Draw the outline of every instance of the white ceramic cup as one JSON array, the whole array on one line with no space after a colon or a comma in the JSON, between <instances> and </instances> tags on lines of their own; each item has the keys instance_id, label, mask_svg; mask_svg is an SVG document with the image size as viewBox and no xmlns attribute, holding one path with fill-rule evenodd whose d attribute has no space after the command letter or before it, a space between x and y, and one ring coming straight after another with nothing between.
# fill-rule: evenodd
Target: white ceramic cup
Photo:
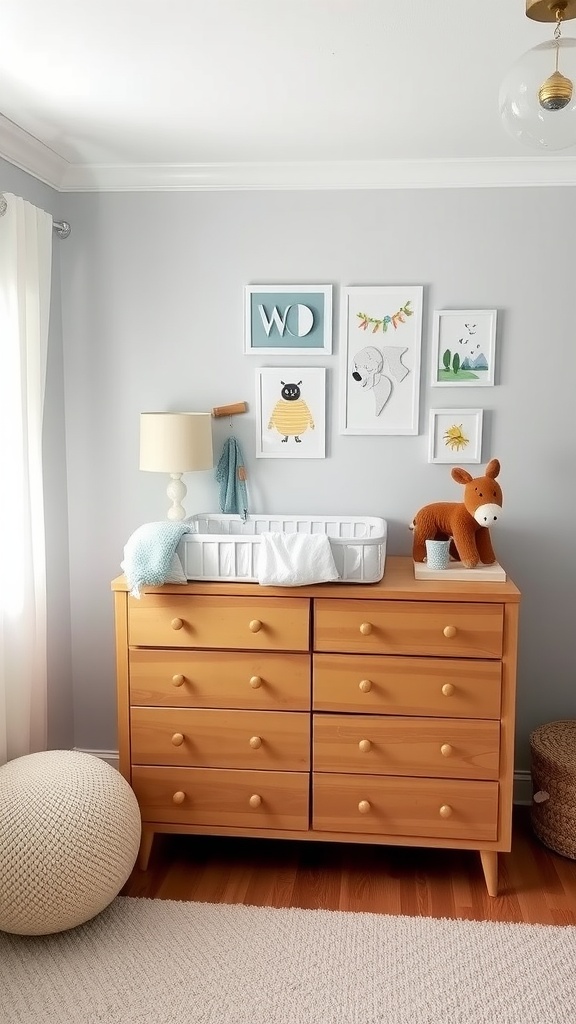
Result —
<instances>
[{"instance_id":1,"label":"white ceramic cup","mask_svg":"<svg viewBox=\"0 0 576 1024\"><path fill-rule=\"evenodd\" d=\"M425 540L426 547L427 565L430 569L442 570L448 569L449 561L450 540Z\"/></svg>"}]
</instances>

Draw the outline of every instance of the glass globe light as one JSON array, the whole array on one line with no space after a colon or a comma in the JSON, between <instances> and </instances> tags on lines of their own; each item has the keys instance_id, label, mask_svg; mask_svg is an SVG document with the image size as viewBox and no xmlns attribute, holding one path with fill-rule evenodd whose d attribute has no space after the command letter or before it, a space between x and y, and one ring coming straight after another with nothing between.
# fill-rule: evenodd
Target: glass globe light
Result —
<instances>
[{"instance_id":1,"label":"glass globe light","mask_svg":"<svg viewBox=\"0 0 576 1024\"><path fill-rule=\"evenodd\" d=\"M505 128L514 138L527 145L539 150L559 150L576 145L576 39L563 37L542 43L524 53L510 69L500 87L499 100L500 114Z\"/></svg>"}]
</instances>

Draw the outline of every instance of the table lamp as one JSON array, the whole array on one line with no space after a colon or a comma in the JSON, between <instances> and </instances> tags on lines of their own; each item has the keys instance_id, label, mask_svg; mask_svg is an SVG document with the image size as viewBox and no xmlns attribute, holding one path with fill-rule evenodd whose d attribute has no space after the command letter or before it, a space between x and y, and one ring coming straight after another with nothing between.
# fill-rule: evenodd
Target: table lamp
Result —
<instances>
[{"instance_id":1,"label":"table lamp","mask_svg":"<svg viewBox=\"0 0 576 1024\"><path fill-rule=\"evenodd\" d=\"M167 519L178 521L184 519L186 514L182 502L188 490L182 479L182 473L211 469L214 465L213 458L211 423L211 413L188 413L146 412L140 414L140 470L169 473L170 479L166 493L172 503L167 512Z\"/></svg>"}]
</instances>

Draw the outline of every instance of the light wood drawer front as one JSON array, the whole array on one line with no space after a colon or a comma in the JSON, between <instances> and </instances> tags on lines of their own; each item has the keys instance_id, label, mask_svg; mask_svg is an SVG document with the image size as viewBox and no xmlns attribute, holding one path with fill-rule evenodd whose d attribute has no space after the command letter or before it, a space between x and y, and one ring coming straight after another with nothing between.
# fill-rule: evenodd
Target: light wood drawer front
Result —
<instances>
[{"instance_id":1,"label":"light wood drawer front","mask_svg":"<svg viewBox=\"0 0 576 1024\"><path fill-rule=\"evenodd\" d=\"M255 598L216 596L212 597L145 594L141 599L129 598L129 623L128 630L130 646L156 647L245 649L252 650L292 650L307 651L309 647L309 601L304 598Z\"/></svg>"},{"instance_id":2,"label":"light wood drawer front","mask_svg":"<svg viewBox=\"0 0 576 1024\"><path fill-rule=\"evenodd\" d=\"M484 721L375 716L314 714L313 719L313 767L316 772L335 772L443 777L448 778L497 780L499 768L499 722Z\"/></svg>"},{"instance_id":3,"label":"light wood drawer front","mask_svg":"<svg viewBox=\"0 0 576 1024\"><path fill-rule=\"evenodd\" d=\"M501 704L501 662L466 659L418 658L375 655L364 656L316 654L313 661L313 706L315 710L431 716L443 716L485 719L499 719Z\"/></svg>"},{"instance_id":4,"label":"light wood drawer front","mask_svg":"<svg viewBox=\"0 0 576 1024\"><path fill-rule=\"evenodd\" d=\"M284 771L304 771L310 766L310 721L309 714L294 712L238 711L200 709L134 707L131 711L131 735L132 763L208 767L259 769L280 769Z\"/></svg>"},{"instance_id":5,"label":"light wood drawer front","mask_svg":"<svg viewBox=\"0 0 576 1024\"><path fill-rule=\"evenodd\" d=\"M199 651L193 652L146 649L132 649L129 653L130 677L130 704L135 705L186 707L236 708L267 710L281 709L306 711L310 709L310 655L296 653L280 654L276 653Z\"/></svg>"},{"instance_id":6,"label":"light wood drawer front","mask_svg":"<svg viewBox=\"0 0 576 1024\"><path fill-rule=\"evenodd\" d=\"M396 777L313 774L313 829L321 831L340 831L358 833L488 841L497 839L498 783L454 780L412 779Z\"/></svg>"},{"instance_id":7,"label":"light wood drawer front","mask_svg":"<svg viewBox=\"0 0 576 1024\"><path fill-rule=\"evenodd\" d=\"M314 650L327 652L401 654L449 657L499 658L502 652L503 606L494 604L403 601L338 600L318 599L315 604Z\"/></svg>"},{"instance_id":8,"label":"light wood drawer front","mask_svg":"<svg viewBox=\"0 0 576 1024\"><path fill-rule=\"evenodd\" d=\"M307 830L309 823L309 775L305 773L238 771L192 768L134 767L132 771L132 784L140 805L143 820L147 822L175 823L261 829L265 828Z\"/></svg>"}]
</instances>

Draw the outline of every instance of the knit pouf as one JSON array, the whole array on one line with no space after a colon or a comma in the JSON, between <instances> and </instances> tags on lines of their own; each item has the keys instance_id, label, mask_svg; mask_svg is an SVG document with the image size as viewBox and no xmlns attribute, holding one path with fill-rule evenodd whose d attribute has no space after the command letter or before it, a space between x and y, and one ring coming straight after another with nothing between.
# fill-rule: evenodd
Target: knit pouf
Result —
<instances>
[{"instance_id":1,"label":"knit pouf","mask_svg":"<svg viewBox=\"0 0 576 1024\"><path fill-rule=\"evenodd\" d=\"M128 783L115 769L96 756L69 750L53 750L19 757L0 767L0 930L21 935L41 935L63 931L84 923L108 906L126 882L135 863L140 841L141 821L137 800Z\"/></svg>"}]
</instances>

